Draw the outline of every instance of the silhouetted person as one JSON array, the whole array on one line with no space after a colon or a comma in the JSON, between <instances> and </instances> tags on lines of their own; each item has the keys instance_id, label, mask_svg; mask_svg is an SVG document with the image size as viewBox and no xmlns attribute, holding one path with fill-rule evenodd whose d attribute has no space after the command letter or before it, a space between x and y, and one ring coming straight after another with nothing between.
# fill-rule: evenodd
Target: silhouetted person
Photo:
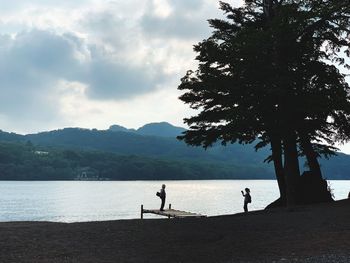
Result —
<instances>
[{"instance_id":1,"label":"silhouetted person","mask_svg":"<svg viewBox=\"0 0 350 263\"><path fill-rule=\"evenodd\" d=\"M348 199L350 199L350 191L348 194Z\"/></svg>"},{"instance_id":2,"label":"silhouetted person","mask_svg":"<svg viewBox=\"0 0 350 263\"><path fill-rule=\"evenodd\" d=\"M161 189L160 192L157 192L157 196L159 196L161 200L161 204L160 211L164 211L164 208L166 196L165 187L166 187L165 184L163 184Z\"/></svg>"},{"instance_id":3,"label":"silhouetted person","mask_svg":"<svg viewBox=\"0 0 350 263\"><path fill-rule=\"evenodd\" d=\"M245 194L242 190L241 192L244 198L244 210L247 214L248 210L248 203L251 203L251 199L250 190L249 188L245 188Z\"/></svg>"}]
</instances>

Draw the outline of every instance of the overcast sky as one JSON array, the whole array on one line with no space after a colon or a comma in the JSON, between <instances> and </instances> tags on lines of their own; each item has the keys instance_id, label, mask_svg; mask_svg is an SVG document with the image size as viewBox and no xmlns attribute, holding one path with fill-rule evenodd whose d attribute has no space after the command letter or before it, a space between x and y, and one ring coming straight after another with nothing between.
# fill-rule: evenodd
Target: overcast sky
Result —
<instances>
[{"instance_id":1,"label":"overcast sky","mask_svg":"<svg viewBox=\"0 0 350 263\"><path fill-rule=\"evenodd\" d=\"M114 123L130 128L137 128L149 122L167 121L178 126L183 126L183 118L191 114L188 106L179 101L177 88L187 69L195 69L193 45L210 35L211 30L208 26L207 19L221 16L217 0L111 0L0 0L0 129L24 134L67 127L79 127L105 129ZM242 4L242 0L230 0L231 4L237 6Z\"/></svg>"},{"instance_id":2,"label":"overcast sky","mask_svg":"<svg viewBox=\"0 0 350 263\"><path fill-rule=\"evenodd\" d=\"M187 69L195 68L192 46L211 34L206 19L221 16L217 0L119 0L114 1L100 0L0 0L0 90L0 130L27 133L66 127L79 127L105 129L114 123L131 128L137 128L149 122L166 121L183 127L183 118L190 114L188 107L178 100L179 93L177 88ZM241 0L233 0L232 4L239 5Z\"/></svg>"}]
</instances>

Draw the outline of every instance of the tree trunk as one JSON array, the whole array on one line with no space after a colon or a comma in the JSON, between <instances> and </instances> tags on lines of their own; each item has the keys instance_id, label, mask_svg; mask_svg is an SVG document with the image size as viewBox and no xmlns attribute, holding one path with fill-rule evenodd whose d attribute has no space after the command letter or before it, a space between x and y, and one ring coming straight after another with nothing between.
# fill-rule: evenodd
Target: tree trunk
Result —
<instances>
[{"instance_id":1,"label":"tree trunk","mask_svg":"<svg viewBox=\"0 0 350 263\"><path fill-rule=\"evenodd\" d=\"M286 199L287 201L286 194L286 185L283 167L282 158L282 146L281 139L278 137L273 137L275 138L271 138L271 142L272 158L274 163L274 167L280 193L280 199L282 204L286 204Z\"/></svg>"},{"instance_id":2,"label":"tree trunk","mask_svg":"<svg viewBox=\"0 0 350 263\"><path fill-rule=\"evenodd\" d=\"M298 160L298 156L296 140L296 135L294 131L293 132L287 131L283 139L284 153L284 168L285 180L287 188L286 195L287 193L287 206L292 206L296 204L298 200L297 199L297 188L300 175L299 165Z\"/></svg>"},{"instance_id":3,"label":"tree trunk","mask_svg":"<svg viewBox=\"0 0 350 263\"><path fill-rule=\"evenodd\" d=\"M271 0L264 0L263 3L263 11L267 19L272 19L273 15L273 1Z\"/></svg>"},{"instance_id":4,"label":"tree trunk","mask_svg":"<svg viewBox=\"0 0 350 263\"><path fill-rule=\"evenodd\" d=\"M319 163L317 159L317 155L312 146L310 139L307 135L303 134L301 134L300 137L300 142L305 155L307 159L307 162L311 172L315 175L321 179L322 177L322 175Z\"/></svg>"}]
</instances>

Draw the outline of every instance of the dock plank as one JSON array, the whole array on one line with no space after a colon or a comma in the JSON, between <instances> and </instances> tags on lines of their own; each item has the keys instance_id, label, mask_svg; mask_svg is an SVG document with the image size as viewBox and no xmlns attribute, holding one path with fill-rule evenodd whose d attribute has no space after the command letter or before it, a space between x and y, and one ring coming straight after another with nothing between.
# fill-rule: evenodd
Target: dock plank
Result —
<instances>
[{"instance_id":1,"label":"dock plank","mask_svg":"<svg viewBox=\"0 0 350 263\"><path fill-rule=\"evenodd\" d=\"M202 217L206 217L206 215L204 215L196 213L188 212L179 210L171 209L164 209L164 211L160 211L159 209L142 209L142 212L143 214L148 213L155 214L168 217L177 218L184 218L195 217L199 218Z\"/></svg>"}]
</instances>

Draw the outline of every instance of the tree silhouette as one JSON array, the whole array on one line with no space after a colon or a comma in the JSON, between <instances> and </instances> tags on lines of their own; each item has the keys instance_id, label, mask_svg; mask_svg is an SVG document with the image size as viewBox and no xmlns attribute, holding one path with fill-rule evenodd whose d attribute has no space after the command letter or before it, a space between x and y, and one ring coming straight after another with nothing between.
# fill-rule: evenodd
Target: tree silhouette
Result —
<instances>
[{"instance_id":1,"label":"tree silhouette","mask_svg":"<svg viewBox=\"0 0 350 263\"><path fill-rule=\"evenodd\" d=\"M234 8L221 1L220 6L226 15L226 20L214 19L208 21L214 30L210 37L195 45L194 49L198 54L196 58L199 63L197 71L188 71L178 88L186 92L179 98L193 109L198 110L198 114L184 120L191 128L180 137L189 144L207 147L218 141L222 143L250 143L258 141L256 148L270 144L272 152L271 158L274 163L282 203L295 204L298 200L298 188L300 173L298 155L305 155L309 166L313 174L321 178L322 174L317 158L321 155L329 156L334 153L334 143L348 141L350 133L350 112L349 87L344 76L335 65L349 69L344 58L350 56L350 5L342 1L336 1L246 0L244 7Z\"/></svg>"}]
</instances>

